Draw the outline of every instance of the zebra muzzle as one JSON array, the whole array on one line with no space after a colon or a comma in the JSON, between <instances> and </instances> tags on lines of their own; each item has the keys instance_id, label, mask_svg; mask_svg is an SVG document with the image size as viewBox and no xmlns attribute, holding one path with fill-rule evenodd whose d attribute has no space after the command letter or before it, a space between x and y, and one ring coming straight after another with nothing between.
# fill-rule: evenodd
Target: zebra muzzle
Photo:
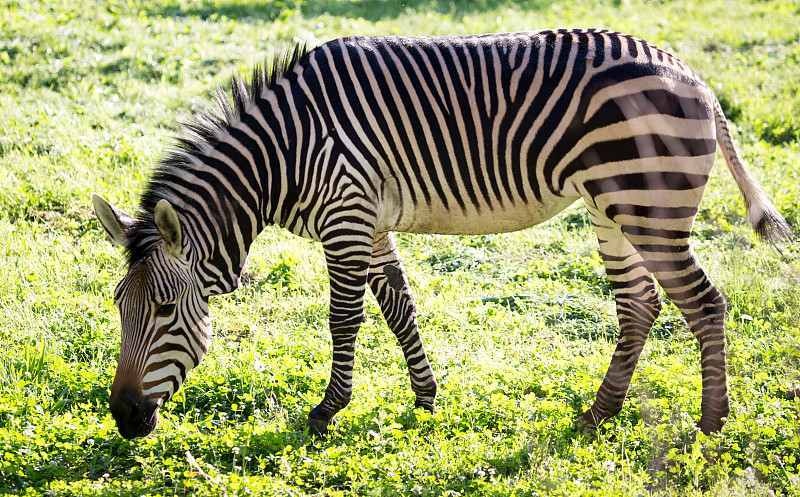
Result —
<instances>
[{"instance_id":1,"label":"zebra muzzle","mask_svg":"<svg viewBox=\"0 0 800 497\"><path fill-rule=\"evenodd\" d=\"M112 414L116 422L120 435L127 439L143 437L151 433L156 427L158 420L158 410L162 402L143 399L134 390L127 389L112 394L109 405Z\"/></svg>"}]
</instances>

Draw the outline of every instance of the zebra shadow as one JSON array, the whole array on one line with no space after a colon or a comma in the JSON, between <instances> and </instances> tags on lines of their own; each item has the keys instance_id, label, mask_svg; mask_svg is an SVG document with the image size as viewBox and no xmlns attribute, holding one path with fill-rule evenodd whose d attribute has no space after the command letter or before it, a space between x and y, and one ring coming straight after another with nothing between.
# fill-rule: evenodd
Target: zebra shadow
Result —
<instances>
[{"instance_id":1,"label":"zebra shadow","mask_svg":"<svg viewBox=\"0 0 800 497\"><path fill-rule=\"evenodd\" d=\"M255 24L275 21L297 12L311 18L324 15L346 18L358 18L373 22L395 19L409 12L434 12L448 15L455 18L471 13L495 10L506 5L517 5L509 0L481 0L477 1L461 0L407 0L403 2L392 2L381 0L322 0L311 2L296 0L288 0L284 2L266 1L244 2L233 0L219 2L192 2L187 5L172 5L160 7L143 7L151 15L175 18L196 17L203 20L209 20L224 16L238 22ZM535 0L526 3L526 10L537 11L549 8L552 2Z\"/></svg>"}]
</instances>

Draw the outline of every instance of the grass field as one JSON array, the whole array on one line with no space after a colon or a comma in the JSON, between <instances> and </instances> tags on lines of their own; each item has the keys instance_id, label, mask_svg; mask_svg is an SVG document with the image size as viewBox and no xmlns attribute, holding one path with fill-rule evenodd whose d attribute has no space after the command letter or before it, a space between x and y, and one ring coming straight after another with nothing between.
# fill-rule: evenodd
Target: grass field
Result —
<instances>
[{"instance_id":1,"label":"grass field","mask_svg":"<svg viewBox=\"0 0 800 497\"><path fill-rule=\"evenodd\" d=\"M243 289L212 301L216 338L208 357L164 410L157 432L145 439L126 441L119 436L106 404L119 348L119 321L111 293L125 271L124 256L111 245L89 209L93 190L132 212L146 176L178 129L176 124L232 74L302 41L313 45L348 34L439 34L513 31L563 27L602 27L633 33L674 52L703 76L722 102L746 160L789 222L800 226L800 4L796 1L464 1L292 0L194 1L0 0L0 485L3 495L732 495L800 495L800 400L785 394L800 377L800 280L770 246L757 241L745 223L743 202L720 157L699 215L693 242L699 257L728 301L727 329L732 412L721 435L692 436L700 411L699 348L674 306L666 305L646 347L622 413L591 435L571 433L570 422L591 404L613 351L618 328L596 241L582 206L576 205L546 225L511 234L476 237L400 235L398 239L418 305L421 331L440 382L439 412L435 417L414 408L402 355L371 297L357 347L354 398L327 439L312 439L305 431L306 414L321 398L331 366L327 278L320 246L268 228L251 251ZM798 265L798 243L781 248Z\"/></svg>"}]
</instances>

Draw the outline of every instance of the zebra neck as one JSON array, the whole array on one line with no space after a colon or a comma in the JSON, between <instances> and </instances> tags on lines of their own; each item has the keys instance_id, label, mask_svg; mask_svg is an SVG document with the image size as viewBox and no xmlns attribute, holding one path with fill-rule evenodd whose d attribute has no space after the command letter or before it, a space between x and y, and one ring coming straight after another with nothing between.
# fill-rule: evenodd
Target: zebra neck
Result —
<instances>
[{"instance_id":1,"label":"zebra neck","mask_svg":"<svg viewBox=\"0 0 800 497\"><path fill-rule=\"evenodd\" d=\"M198 223L194 230L194 242L200 254L198 271L203 273L210 294L228 293L236 289L251 245L260 232L270 223L285 227L296 210L297 200L294 169L295 158L293 152L296 139L289 138L300 126L296 123L287 124L280 113L262 107L263 100L249 109L238 122L232 125L216 147L202 158L202 165L196 174L198 183L207 177L214 187L204 203L194 205L201 210L196 217L205 221Z\"/></svg>"},{"instance_id":2,"label":"zebra neck","mask_svg":"<svg viewBox=\"0 0 800 497\"><path fill-rule=\"evenodd\" d=\"M161 177L169 180L160 185L160 194L174 205L179 213L200 282L208 295L228 293L238 288L240 276L243 270L250 247L257 236L269 222L265 216L264 187L266 175L265 164L259 164L241 138L236 136L236 129L232 129L230 134L212 149L208 150L200 157L191 158L169 172L163 171Z\"/></svg>"},{"instance_id":3,"label":"zebra neck","mask_svg":"<svg viewBox=\"0 0 800 497\"><path fill-rule=\"evenodd\" d=\"M206 294L215 295L228 293L238 288L240 276L243 270L251 244L263 227L263 223L259 218L253 219L229 198L219 196L209 199L203 210L184 203L181 215L191 256L190 260L194 261L198 276Z\"/></svg>"},{"instance_id":4,"label":"zebra neck","mask_svg":"<svg viewBox=\"0 0 800 497\"><path fill-rule=\"evenodd\" d=\"M308 236L303 217L299 211L303 188L304 171L316 145L308 140L309 130L321 130L319 121L310 126L308 110L305 106L305 97L295 78L292 77L267 90L251 109L243 121L260 140L250 146L254 149L255 160L263 167L258 177L263 191L263 199L262 214L265 224L272 224L288 229L295 234Z\"/></svg>"}]
</instances>

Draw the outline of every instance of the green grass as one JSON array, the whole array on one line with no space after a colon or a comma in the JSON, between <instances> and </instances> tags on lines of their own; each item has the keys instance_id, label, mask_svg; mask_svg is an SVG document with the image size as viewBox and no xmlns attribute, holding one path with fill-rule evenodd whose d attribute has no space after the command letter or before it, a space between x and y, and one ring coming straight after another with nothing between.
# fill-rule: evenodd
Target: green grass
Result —
<instances>
[{"instance_id":1,"label":"green grass","mask_svg":"<svg viewBox=\"0 0 800 497\"><path fill-rule=\"evenodd\" d=\"M790 222L800 225L800 5L790 1L643 2L635 1L319 1L0 1L0 351L0 493L11 495L244 495L772 495L800 495L800 399L787 399L784 391L800 379L800 285L772 247L755 241L744 220L744 204L720 159L699 215L694 241L699 257L729 302L727 321L732 413L721 435L691 436L701 408L698 347L673 305L666 306L646 347L623 412L592 435L574 435L568 423L590 405L607 366L617 334L616 317L593 234L579 205L545 225L516 233L485 237L397 236L418 305L421 330L442 390L436 417L414 408L402 355L371 296L357 348L354 399L327 440L314 440L303 430L307 413L321 398L329 374L330 338L327 329L327 278L319 245L268 228L251 251L244 288L212 301L217 336L208 357L166 408L158 430L145 440L121 440L106 405L119 347L119 323L111 292L125 270L123 256L111 245L88 207L92 190L132 211L149 170L177 130L176 124L233 73L303 40L312 45L346 34L438 34L509 31L558 27L604 27L632 33L673 51L706 79L722 101L747 162ZM782 247L797 262L798 244Z\"/></svg>"}]
</instances>

